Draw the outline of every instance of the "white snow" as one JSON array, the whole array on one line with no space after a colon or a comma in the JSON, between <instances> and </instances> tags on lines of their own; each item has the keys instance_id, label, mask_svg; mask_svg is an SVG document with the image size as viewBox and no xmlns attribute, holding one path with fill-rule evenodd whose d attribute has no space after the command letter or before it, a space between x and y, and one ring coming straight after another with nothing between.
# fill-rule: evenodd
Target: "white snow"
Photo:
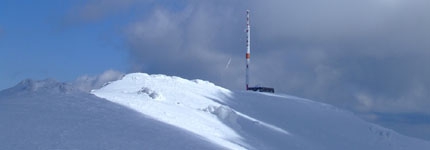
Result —
<instances>
[{"instance_id":1,"label":"white snow","mask_svg":"<svg viewBox=\"0 0 430 150\"><path fill-rule=\"evenodd\" d=\"M400 135L393 131L364 121L356 117L351 113L336 108L332 106L292 96L251 92L233 92L206 81L198 80L190 80L162 75L150 75L143 73L133 73L125 76L121 79L97 90L92 91L94 95L125 106L165 123L184 129L202 137L215 144L230 149L320 149L324 150L341 149L370 149L385 150L408 149L430 149L430 143Z\"/></svg>"},{"instance_id":2,"label":"white snow","mask_svg":"<svg viewBox=\"0 0 430 150\"><path fill-rule=\"evenodd\" d=\"M36 149L45 150L97 150L99 149L108 150L171 149L220 149L220 146L212 144L191 133L144 116L140 113L131 110L127 108L100 98L85 92L82 92L67 84L51 80L36 81L30 80L25 80L16 86L0 92L0 150L32 150Z\"/></svg>"},{"instance_id":3,"label":"white snow","mask_svg":"<svg viewBox=\"0 0 430 150\"><path fill-rule=\"evenodd\" d=\"M225 124L213 114L215 109L221 107L221 104L215 101L223 101L223 96L229 96L231 92L206 81L198 80L189 81L178 77L170 77L162 75L150 75L142 73L135 73L127 75L122 79L114 82L98 90L93 90L92 93L99 97L104 98L116 103L126 106L151 117L158 120L181 128L206 138L210 141L231 149L245 149L242 145L244 144L240 135L231 128Z\"/></svg>"},{"instance_id":4,"label":"white snow","mask_svg":"<svg viewBox=\"0 0 430 150\"><path fill-rule=\"evenodd\" d=\"M202 80L187 80L182 78L163 75L150 75L143 73L131 73L119 80L111 82L99 89L92 90L91 94L77 89L71 85L50 80L39 81L25 80L16 86L6 90L0 91L0 149L143 149L265 149L324 150L425 150L430 149L430 142L403 136L391 130L364 121L358 118L351 113L326 104L288 95L263 93L243 91L231 91Z\"/></svg>"}]
</instances>

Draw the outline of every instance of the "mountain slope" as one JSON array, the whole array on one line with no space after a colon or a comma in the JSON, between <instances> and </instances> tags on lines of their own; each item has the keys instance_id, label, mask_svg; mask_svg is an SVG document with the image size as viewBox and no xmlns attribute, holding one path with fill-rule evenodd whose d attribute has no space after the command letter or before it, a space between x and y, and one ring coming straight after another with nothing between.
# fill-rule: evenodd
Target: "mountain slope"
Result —
<instances>
[{"instance_id":1,"label":"mountain slope","mask_svg":"<svg viewBox=\"0 0 430 150\"><path fill-rule=\"evenodd\" d=\"M142 73L133 73L125 76L121 79L92 92L97 96L125 106L159 121L185 130L205 138L212 143L228 149L307 149L312 150L355 149L359 150L366 149L384 150L409 149L430 149L430 142L407 137L385 128L365 122L350 113L328 105L290 96L249 92L233 92L202 80L187 80L177 77L172 77L161 75L150 75Z\"/></svg>"},{"instance_id":2,"label":"mountain slope","mask_svg":"<svg viewBox=\"0 0 430 150\"><path fill-rule=\"evenodd\" d=\"M0 92L0 149L4 150L43 149L86 149L90 150L99 149L197 149L220 149L220 147L204 140L200 137L180 129L155 120L120 105L99 98L86 92L80 91L68 84L58 82L54 80L45 80L41 81L25 80L14 87Z\"/></svg>"},{"instance_id":3,"label":"mountain slope","mask_svg":"<svg viewBox=\"0 0 430 150\"><path fill-rule=\"evenodd\" d=\"M50 80L37 81L25 80L14 87L0 91L0 149L287 149L310 150L360 150L364 149L371 150L425 150L430 148L430 142L407 137L385 128L364 121L356 117L352 113L338 109L332 106L291 96L241 91L235 92L217 86L209 82L200 80L190 80L162 75L150 75L142 73L133 73L89 93L78 89L69 84Z\"/></svg>"}]
</instances>

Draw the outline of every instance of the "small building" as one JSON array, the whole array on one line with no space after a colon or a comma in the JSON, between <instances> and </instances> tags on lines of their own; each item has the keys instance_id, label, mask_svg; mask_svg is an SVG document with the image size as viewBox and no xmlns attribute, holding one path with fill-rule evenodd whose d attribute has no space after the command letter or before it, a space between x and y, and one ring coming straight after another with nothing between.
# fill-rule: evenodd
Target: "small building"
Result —
<instances>
[{"instance_id":1,"label":"small building","mask_svg":"<svg viewBox=\"0 0 430 150\"><path fill-rule=\"evenodd\" d=\"M274 93L275 92L274 88L266 87L249 87L247 90L255 91L262 92Z\"/></svg>"}]
</instances>

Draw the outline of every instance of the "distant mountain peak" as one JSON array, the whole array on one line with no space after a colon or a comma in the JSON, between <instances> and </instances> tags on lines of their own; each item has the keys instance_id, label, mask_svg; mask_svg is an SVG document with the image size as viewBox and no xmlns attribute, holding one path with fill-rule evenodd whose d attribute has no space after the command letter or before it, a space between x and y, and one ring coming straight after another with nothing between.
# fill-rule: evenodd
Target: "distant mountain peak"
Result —
<instances>
[{"instance_id":1,"label":"distant mountain peak","mask_svg":"<svg viewBox=\"0 0 430 150\"><path fill-rule=\"evenodd\" d=\"M60 82L54 79L35 80L33 79L25 79L13 87L5 90L6 92L11 93L30 92L39 92L58 93L68 93L75 92L79 91L79 90L70 84L64 82Z\"/></svg>"}]
</instances>

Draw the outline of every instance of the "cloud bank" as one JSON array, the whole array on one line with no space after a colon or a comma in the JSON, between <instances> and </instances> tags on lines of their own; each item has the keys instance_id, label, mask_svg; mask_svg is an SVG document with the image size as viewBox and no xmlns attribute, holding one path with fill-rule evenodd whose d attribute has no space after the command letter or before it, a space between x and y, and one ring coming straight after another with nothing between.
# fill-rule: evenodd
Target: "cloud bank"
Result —
<instances>
[{"instance_id":1,"label":"cloud bank","mask_svg":"<svg viewBox=\"0 0 430 150\"><path fill-rule=\"evenodd\" d=\"M325 102L361 113L390 114L408 113L430 115L430 93L430 68L426 66L430 63L430 32L430 0L364 0L360 1L342 0L330 0L326 1L314 0L270 0L266 1L248 0L228 0L142 1L128 0L126 1L108 1L108 5L101 1L91 1L78 13L83 18L99 19L128 10L132 13L136 13L135 9L144 8L144 13L124 27L126 50L130 57L130 72L137 71L175 75L187 78L202 78L234 90L244 89L245 58L245 9L251 9L251 84L256 85L272 86L278 91Z\"/></svg>"},{"instance_id":2,"label":"cloud bank","mask_svg":"<svg viewBox=\"0 0 430 150\"><path fill-rule=\"evenodd\" d=\"M430 54L429 48L430 30L429 2L425 1L382 0L348 1L338 0L320 1L316 0L300 1L234 1L185 1L183 7L173 10L162 6L154 8L148 16L130 24L125 30L131 56L131 70L179 75L191 78L204 78L233 89L243 89L244 67L245 35L243 31L245 27L245 9L251 9L252 57L251 83L269 86L274 86L277 90L327 102L359 111L404 112L429 112L430 102L427 102L430 82L430 69L425 65L430 63L428 58ZM226 71L225 67L231 57L231 65Z\"/></svg>"}]
</instances>

